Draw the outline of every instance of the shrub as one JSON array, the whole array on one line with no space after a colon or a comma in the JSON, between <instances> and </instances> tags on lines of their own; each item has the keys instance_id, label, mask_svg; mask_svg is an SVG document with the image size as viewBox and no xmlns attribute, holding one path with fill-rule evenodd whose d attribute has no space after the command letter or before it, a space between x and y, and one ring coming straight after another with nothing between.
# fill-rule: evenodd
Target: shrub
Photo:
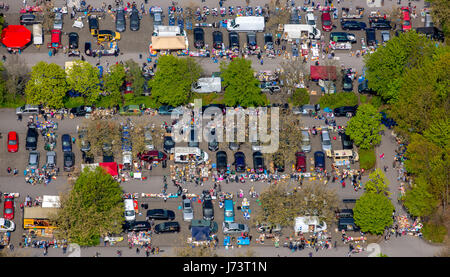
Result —
<instances>
[{"instance_id":1,"label":"shrub","mask_svg":"<svg viewBox=\"0 0 450 277\"><path fill-rule=\"evenodd\" d=\"M446 235L447 233L446 227L442 225L431 223L425 223L422 229L422 233L424 238L432 242L437 243L443 243Z\"/></svg>"},{"instance_id":2,"label":"shrub","mask_svg":"<svg viewBox=\"0 0 450 277\"><path fill-rule=\"evenodd\" d=\"M69 109L72 108L84 105L85 104L84 99L83 97L66 97L65 101L64 102L64 107Z\"/></svg>"},{"instance_id":3,"label":"shrub","mask_svg":"<svg viewBox=\"0 0 450 277\"><path fill-rule=\"evenodd\" d=\"M310 96L308 90L304 88L299 88L295 90L291 98L291 101L294 106L300 106L304 105L309 104L310 100Z\"/></svg>"},{"instance_id":4,"label":"shrub","mask_svg":"<svg viewBox=\"0 0 450 277\"><path fill-rule=\"evenodd\" d=\"M360 102L363 104L368 102L368 97L365 95L361 95L360 98Z\"/></svg>"},{"instance_id":5,"label":"shrub","mask_svg":"<svg viewBox=\"0 0 450 277\"><path fill-rule=\"evenodd\" d=\"M359 149L359 156L360 168L367 170L373 169L375 167L376 159L376 155L373 147L370 149Z\"/></svg>"},{"instance_id":6,"label":"shrub","mask_svg":"<svg viewBox=\"0 0 450 277\"><path fill-rule=\"evenodd\" d=\"M358 98L355 93L347 92L340 92L342 93L329 94L325 95L320 98L319 103L322 109L327 107L332 109L343 106L353 106L358 104Z\"/></svg>"},{"instance_id":7,"label":"shrub","mask_svg":"<svg viewBox=\"0 0 450 277\"><path fill-rule=\"evenodd\" d=\"M372 97L369 102L376 108L380 108L383 103L382 100L383 99L379 96L372 96Z\"/></svg>"}]
</instances>

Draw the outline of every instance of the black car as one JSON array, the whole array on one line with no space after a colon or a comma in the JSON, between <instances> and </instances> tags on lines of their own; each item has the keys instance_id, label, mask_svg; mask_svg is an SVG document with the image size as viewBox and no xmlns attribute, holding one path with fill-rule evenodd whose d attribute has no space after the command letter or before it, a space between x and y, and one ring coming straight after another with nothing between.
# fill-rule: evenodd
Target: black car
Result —
<instances>
[{"instance_id":1,"label":"black car","mask_svg":"<svg viewBox=\"0 0 450 277\"><path fill-rule=\"evenodd\" d=\"M353 81L350 77L346 76L344 76L343 79L343 90L347 92L349 92L353 91Z\"/></svg>"},{"instance_id":2,"label":"black car","mask_svg":"<svg viewBox=\"0 0 450 277\"><path fill-rule=\"evenodd\" d=\"M376 33L374 28L367 28L366 31L366 42L368 46L376 46L377 44L376 37Z\"/></svg>"},{"instance_id":3,"label":"black car","mask_svg":"<svg viewBox=\"0 0 450 277\"><path fill-rule=\"evenodd\" d=\"M227 153L224 151L220 151L216 153L217 170L220 172L225 172L227 169Z\"/></svg>"},{"instance_id":4,"label":"black car","mask_svg":"<svg viewBox=\"0 0 450 277\"><path fill-rule=\"evenodd\" d=\"M264 158L262 153L258 151L253 153L253 160L254 170L259 173L264 171Z\"/></svg>"},{"instance_id":5,"label":"black car","mask_svg":"<svg viewBox=\"0 0 450 277\"><path fill-rule=\"evenodd\" d=\"M77 106L79 107L75 107L70 109L70 113L73 114L73 115L78 117L85 116L87 112L86 111L85 106Z\"/></svg>"},{"instance_id":6,"label":"black car","mask_svg":"<svg viewBox=\"0 0 450 277\"><path fill-rule=\"evenodd\" d=\"M211 196L209 193L209 191L203 191L203 200L202 207L203 215L203 219L208 220L214 220L214 210Z\"/></svg>"},{"instance_id":7,"label":"black car","mask_svg":"<svg viewBox=\"0 0 450 277\"><path fill-rule=\"evenodd\" d=\"M230 32L229 35L229 48L231 48L235 47L239 48L239 36L237 32Z\"/></svg>"},{"instance_id":8,"label":"black car","mask_svg":"<svg viewBox=\"0 0 450 277\"><path fill-rule=\"evenodd\" d=\"M116 26L116 31L119 32L124 32L126 28L125 12L123 8L119 8L116 12L116 18L115 22Z\"/></svg>"},{"instance_id":9,"label":"black car","mask_svg":"<svg viewBox=\"0 0 450 277\"><path fill-rule=\"evenodd\" d=\"M124 226L123 224L123 229L126 231L132 232L132 231L136 232L145 231L149 231L151 228L151 226L149 222L145 221L134 221L132 222L125 222Z\"/></svg>"},{"instance_id":10,"label":"black car","mask_svg":"<svg viewBox=\"0 0 450 277\"><path fill-rule=\"evenodd\" d=\"M61 138L62 143L61 144L63 153L64 152L72 152L72 140L70 135L68 134L63 134Z\"/></svg>"},{"instance_id":11,"label":"black car","mask_svg":"<svg viewBox=\"0 0 450 277\"><path fill-rule=\"evenodd\" d=\"M64 165L64 171L72 171L75 161L75 156L73 152L66 152L68 151L62 153L64 153L63 159Z\"/></svg>"},{"instance_id":12,"label":"black car","mask_svg":"<svg viewBox=\"0 0 450 277\"><path fill-rule=\"evenodd\" d=\"M172 137L170 136L165 136L164 138L163 147L165 152L170 153L173 148L175 147L175 143Z\"/></svg>"},{"instance_id":13,"label":"black car","mask_svg":"<svg viewBox=\"0 0 450 277\"><path fill-rule=\"evenodd\" d=\"M369 88L368 85L368 81L367 79L363 79L365 80L361 82L358 86L358 91L359 93L376 94L376 92Z\"/></svg>"},{"instance_id":14,"label":"black car","mask_svg":"<svg viewBox=\"0 0 450 277\"><path fill-rule=\"evenodd\" d=\"M235 161L234 163L236 172L245 172L246 168L245 158L245 154L242 152L236 152L234 155Z\"/></svg>"},{"instance_id":15,"label":"black car","mask_svg":"<svg viewBox=\"0 0 450 277\"><path fill-rule=\"evenodd\" d=\"M355 115L357 111L358 105L354 105L356 106L346 106L335 108L333 111L334 115L339 117L340 116L353 116Z\"/></svg>"},{"instance_id":16,"label":"black car","mask_svg":"<svg viewBox=\"0 0 450 277\"><path fill-rule=\"evenodd\" d=\"M342 145L343 149L353 149L353 142L350 137L350 136L344 133L341 133L341 135Z\"/></svg>"},{"instance_id":17,"label":"black car","mask_svg":"<svg viewBox=\"0 0 450 277\"><path fill-rule=\"evenodd\" d=\"M175 214L172 210L158 209L151 209L153 210L148 210L146 214L146 218L147 220L151 219L164 220L174 220L175 218Z\"/></svg>"},{"instance_id":18,"label":"black car","mask_svg":"<svg viewBox=\"0 0 450 277\"><path fill-rule=\"evenodd\" d=\"M74 32L70 32L68 35L69 39L69 49L78 49L79 47L79 36L78 34Z\"/></svg>"},{"instance_id":19,"label":"black car","mask_svg":"<svg viewBox=\"0 0 450 277\"><path fill-rule=\"evenodd\" d=\"M218 31L214 31L212 35L213 35L213 48L216 49L222 49L223 40L223 36L222 32Z\"/></svg>"},{"instance_id":20,"label":"black car","mask_svg":"<svg viewBox=\"0 0 450 277\"><path fill-rule=\"evenodd\" d=\"M314 163L316 170L325 170L325 155L323 151L318 151L314 153Z\"/></svg>"},{"instance_id":21,"label":"black car","mask_svg":"<svg viewBox=\"0 0 450 277\"><path fill-rule=\"evenodd\" d=\"M257 48L256 33L254 32L248 32L247 35L247 47L252 50L255 50Z\"/></svg>"},{"instance_id":22,"label":"black car","mask_svg":"<svg viewBox=\"0 0 450 277\"><path fill-rule=\"evenodd\" d=\"M267 47L267 49L273 49L273 37L271 33L265 33L264 36L264 43Z\"/></svg>"},{"instance_id":23,"label":"black car","mask_svg":"<svg viewBox=\"0 0 450 277\"><path fill-rule=\"evenodd\" d=\"M194 28L193 32L194 34L194 44L195 48L203 48L205 44L204 37L204 30L201 28Z\"/></svg>"},{"instance_id":24,"label":"black car","mask_svg":"<svg viewBox=\"0 0 450 277\"><path fill-rule=\"evenodd\" d=\"M110 162L114 162L114 159L113 152L109 151L107 152L103 152L102 158L102 162L105 163Z\"/></svg>"},{"instance_id":25,"label":"black car","mask_svg":"<svg viewBox=\"0 0 450 277\"><path fill-rule=\"evenodd\" d=\"M423 34L429 38L435 40L439 41L444 42L445 36L443 32L437 28L435 27L418 27L417 29L416 27L416 32L419 33ZM425 3L427 3L426 1Z\"/></svg>"},{"instance_id":26,"label":"black car","mask_svg":"<svg viewBox=\"0 0 450 277\"><path fill-rule=\"evenodd\" d=\"M370 20L370 27L375 29L384 30L388 30L392 29L391 22L387 20L381 19Z\"/></svg>"},{"instance_id":27,"label":"black car","mask_svg":"<svg viewBox=\"0 0 450 277\"><path fill-rule=\"evenodd\" d=\"M178 222L165 222L154 226L154 233L159 234L157 233L172 232L179 232L180 230L180 226Z\"/></svg>"},{"instance_id":28,"label":"black car","mask_svg":"<svg viewBox=\"0 0 450 277\"><path fill-rule=\"evenodd\" d=\"M352 20L341 20L341 28L344 30L362 30L366 29L366 23Z\"/></svg>"},{"instance_id":29,"label":"black car","mask_svg":"<svg viewBox=\"0 0 450 277\"><path fill-rule=\"evenodd\" d=\"M36 129L37 128L29 128L27 132L26 139L26 150L35 150L37 149L38 133Z\"/></svg>"},{"instance_id":30,"label":"black car","mask_svg":"<svg viewBox=\"0 0 450 277\"><path fill-rule=\"evenodd\" d=\"M140 27L140 23L139 12L134 6L133 8L130 17L130 30L133 31L138 31Z\"/></svg>"}]
</instances>

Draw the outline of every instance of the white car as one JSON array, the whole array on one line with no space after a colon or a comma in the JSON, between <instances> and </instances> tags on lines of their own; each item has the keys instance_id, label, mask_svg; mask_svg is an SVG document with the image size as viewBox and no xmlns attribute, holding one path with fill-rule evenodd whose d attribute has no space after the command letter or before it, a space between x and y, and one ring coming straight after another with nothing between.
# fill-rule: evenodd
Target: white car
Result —
<instances>
[{"instance_id":1,"label":"white car","mask_svg":"<svg viewBox=\"0 0 450 277\"><path fill-rule=\"evenodd\" d=\"M185 200L184 198L182 202L183 212L183 220L186 221L191 221L194 217L194 215L191 200L187 198Z\"/></svg>"},{"instance_id":2,"label":"white car","mask_svg":"<svg viewBox=\"0 0 450 277\"><path fill-rule=\"evenodd\" d=\"M309 25L314 26L312 27L316 28L316 18L313 13L314 12L307 12L306 17L306 23Z\"/></svg>"},{"instance_id":3,"label":"white car","mask_svg":"<svg viewBox=\"0 0 450 277\"><path fill-rule=\"evenodd\" d=\"M13 221L8 220L4 218L0 218L0 231L7 232L11 232L15 230L15 225Z\"/></svg>"},{"instance_id":4,"label":"white car","mask_svg":"<svg viewBox=\"0 0 450 277\"><path fill-rule=\"evenodd\" d=\"M55 13L55 16L53 29L60 30L64 29L63 28L63 14L61 13Z\"/></svg>"}]
</instances>

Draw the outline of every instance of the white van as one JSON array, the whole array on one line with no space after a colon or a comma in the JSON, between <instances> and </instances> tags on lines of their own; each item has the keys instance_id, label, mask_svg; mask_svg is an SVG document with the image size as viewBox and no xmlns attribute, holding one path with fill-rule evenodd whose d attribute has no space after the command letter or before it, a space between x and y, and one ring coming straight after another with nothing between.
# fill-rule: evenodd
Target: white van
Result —
<instances>
[{"instance_id":1,"label":"white van","mask_svg":"<svg viewBox=\"0 0 450 277\"><path fill-rule=\"evenodd\" d=\"M209 78L199 78L198 81L193 83L192 86L191 90L194 92L199 93L211 93L213 92L220 93L222 89L221 84L221 78L219 77L211 77Z\"/></svg>"},{"instance_id":2,"label":"white van","mask_svg":"<svg viewBox=\"0 0 450 277\"><path fill-rule=\"evenodd\" d=\"M209 157L207 153L197 147L175 147L174 152L174 158L176 163L188 163L191 159L191 158L195 159L197 164L203 163L207 161Z\"/></svg>"},{"instance_id":3,"label":"white van","mask_svg":"<svg viewBox=\"0 0 450 277\"><path fill-rule=\"evenodd\" d=\"M307 38L314 39L320 39L321 33L317 28L311 25L305 24L285 24L284 27L284 31L283 35L286 39L290 40Z\"/></svg>"},{"instance_id":4,"label":"white van","mask_svg":"<svg viewBox=\"0 0 450 277\"><path fill-rule=\"evenodd\" d=\"M260 16L241 16L239 17L234 18L236 19L228 20L227 23L227 30L231 32L231 31L240 32L248 32L252 31L257 32L263 32L265 28L265 24L264 17Z\"/></svg>"},{"instance_id":5,"label":"white van","mask_svg":"<svg viewBox=\"0 0 450 277\"><path fill-rule=\"evenodd\" d=\"M43 37L42 32L43 34L42 24L34 24L33 27L33 44L38 45L42 45L43 43Z\"/></svg>"},{"instance_id":6,"label":"white van","mask_svg":"<svg viewBox=\"0 0 450 277\"><path fill-rule=\"evenodd\" d=\"M125 199L124 202L124 206L125 211L124 213L126 222L127 221L134 221L136 220L136 216L134 206L133 200L131 199Z\"/></svg>"},{"instance_id":7,"label":"white van","mask_svg":"<svg viewBox=\"0 0 450 277\"><path fill-rule=\"evenodd\" d=\"M21 114L39 114L40 111L39 106L35 105L31 105L27 104L21 107L16 108L16 115Z\"/></svg>"},{"instance_id":8,"label":"white van","mask_svg":"<svg viewBox=\"0 0 450 277\"><path fill-rule=\"evenodd\" d=\"M316 232L323 231L327 230L327 225L325 221L320 222L319 218L316 216L306 216L302 217L296 217L295 220L294 230L296 233L299 232L305 233L312 232Z\"/></svg>"}]
</instances>

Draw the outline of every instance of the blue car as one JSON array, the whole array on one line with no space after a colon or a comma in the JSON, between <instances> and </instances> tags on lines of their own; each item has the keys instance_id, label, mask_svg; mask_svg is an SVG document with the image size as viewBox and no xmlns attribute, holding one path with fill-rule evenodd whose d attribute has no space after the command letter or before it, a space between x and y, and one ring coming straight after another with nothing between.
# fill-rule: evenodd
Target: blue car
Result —
<instances>
[{"instance_id":1,"label":"blue car","mask_svg":"<svg viewBox=\"0 0 450 277\"><path fill-rule=\"evenodd\" d=\"M234 208L233 201L232 199L226 199L224 202L224 221L227 222L234 222L235 220Z\"/></svg>"},{"instance_id":2,"label":"blue car","mask_svg":"<svg viewBox=\"0 0 450 277\"><path fill-rule=\"evenodd\" d=\"M325 153L321 151L318 151L314 153L314 163L316 171L324 171L325 169Z\"/></svg>"},{"instance_id":3,"label":"blue car","mask_svg":"<svg viewBox=\"0 0 450 277\"><path fill-rule=\"evenodd\" d=\"M234 163L236 172L245 172L246 168L245 159L245 154L242 152L236 152L234 155L235 161Z\"/></svg>"},{"instance_id":4,"label":"blue car","mask_svg":"<svg viewBox=\"0 0 450 277\"><path fill-rule=\"evenodd\" d=\"M62 143L62 151L65 152L72 152L72 140L70 135L69 134L65 134L61 137Z\"/></svg>"}]
</instances>

